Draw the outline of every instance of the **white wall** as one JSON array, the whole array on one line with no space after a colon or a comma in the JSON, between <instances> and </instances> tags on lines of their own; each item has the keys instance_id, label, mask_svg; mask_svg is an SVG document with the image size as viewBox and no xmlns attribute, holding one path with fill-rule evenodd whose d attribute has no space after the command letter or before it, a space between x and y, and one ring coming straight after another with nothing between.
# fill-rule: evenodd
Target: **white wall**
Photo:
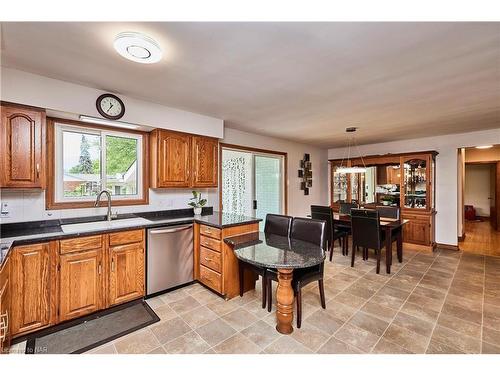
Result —
<instances>
[{"instance_id":1,"label":"white wall","mask_svg":"<svg viewBox=\"0 0 500 375\"><path fill-rule=\"evenodd\" d=\"M473 205L476 211L476 215L480 216L489 217L490 215L490 199L489 201L491 184L490 181L490 171L491 169L489 164L485 164L483 165L466 165L465 170L465 205Z\"/></svg>"},{"instance_id":2,"label":"white wall","mask_svg":"<svg viewBox=\"0 0 500 375\"><path fill-rule=\"evenodd\" d=\"M322 149L312 146L289 141L277 138L268 137L229 128L226 128L223 141L224 143L244 146L276 151L287 152L288 164L288 214L292 216L305 216L310 214L310 206L313 204L328 205L328 153L326 149ZM309 195L305 196L302 190L300 190L300 180L298 177L298 172L300 161L303 157L305 153L309 153L311 158L313 178L313 186L309 190ZM218 204L213 206L218 207Z\"/></svg>"},{"instance_id":3,"label":"white wall","mask_svg":"<svg viewBox=\"0 0 500 375\"><path fill-rule=\"evenodd\" d=\"M500 128L491 130L423 138L359 146L360 152L365 155L376 154L399 153L405 152L435 150L439 152L436 163L436 208L437 212L436 219L436 242L441 244L458 245L458 148L469 147L486 144L500 144ZM342 158L345 152L344 148L328 149L328 159Z\"/></svg>"},{"instance_id":4,"label":"white wall","mask_svg":"<svg viewBox=\"0 0 500 375\"><path fill-rule=\"evenodd\" d=\"M4 67L0 67L0 96L1 100L38 107L70 114L100 117L95 105L96 99L106 91L88 87ZM117 93L124 103L126 110L121 121L152 127L168 129L220 138L223 138L223 120L177 109L153 103L135 99Z\"/></svg>"}]
</instances>

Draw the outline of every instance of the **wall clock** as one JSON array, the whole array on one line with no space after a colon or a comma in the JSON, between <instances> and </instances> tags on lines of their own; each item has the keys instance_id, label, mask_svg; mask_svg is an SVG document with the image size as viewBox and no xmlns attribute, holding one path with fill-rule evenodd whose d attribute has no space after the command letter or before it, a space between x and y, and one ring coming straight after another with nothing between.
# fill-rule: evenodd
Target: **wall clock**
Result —
<instances>
[{"instance_id":1,"label":"wall clock","mask_svg":"<svg viewBox=\"0 0 500 375\"><path fill-rule=\"evenodd\" d=\"M113 120L117 120L124 116L125 111L125 107L121 99L116 96L112 94L103 94L97 98L96 102L96 106L99 113L104 117Z\"/></svg>"}]
</instances>

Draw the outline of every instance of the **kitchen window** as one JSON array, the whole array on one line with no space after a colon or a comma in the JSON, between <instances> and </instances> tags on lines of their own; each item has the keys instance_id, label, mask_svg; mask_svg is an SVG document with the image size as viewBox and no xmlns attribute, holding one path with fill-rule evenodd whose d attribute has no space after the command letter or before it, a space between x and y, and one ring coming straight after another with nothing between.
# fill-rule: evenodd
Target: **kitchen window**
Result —
<instances>
[{"instance_id":1,"label":"kitchen window","mask_svg":"<svg viewBox=\"0 0 500 375\"><path fill-rule=\"evenodd\" d=\"M112 196L114 205L141 204L147 204L147 189L143 175L145 168L145 134L104 128L77 126L60 122L53 122L53 181L52 198L48 201L50 208L92 207L99 192L104 189L108 190Z\"/></svg>"}]
</instances>

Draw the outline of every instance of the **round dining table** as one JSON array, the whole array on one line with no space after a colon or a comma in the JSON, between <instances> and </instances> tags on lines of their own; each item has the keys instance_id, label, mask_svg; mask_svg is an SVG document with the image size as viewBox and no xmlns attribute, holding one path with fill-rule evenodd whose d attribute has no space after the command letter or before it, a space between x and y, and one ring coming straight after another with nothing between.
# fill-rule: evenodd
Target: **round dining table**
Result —
<instances>
[{"instance_id":1,"label":"round dining table","mask_svg":"<svg viewBox=\"0 0 500 375\"><path fill-rule=\"evenodd\" d=\"M292 286L293 274L293 269L298 269L312 267L322 263L325 259L325 252L320 246L301 240L294 239L289 237L271 234L267 234L263 232L255 232L226 238L224 241L233 248L234 253L239 261L273 270L277 270L278 276L278 283L276 295L276 301L277 305L276 313L277 321L276 330L283 334L289 334L293 332L292 321L293 321L294 293Z\"/></svg>"}]
</instances>

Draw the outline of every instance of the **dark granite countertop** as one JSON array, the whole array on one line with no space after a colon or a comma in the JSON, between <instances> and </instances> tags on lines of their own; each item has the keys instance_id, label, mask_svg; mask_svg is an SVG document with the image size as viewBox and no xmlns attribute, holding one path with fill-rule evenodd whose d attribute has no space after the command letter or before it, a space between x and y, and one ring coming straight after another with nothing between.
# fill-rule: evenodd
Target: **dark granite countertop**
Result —
<instances>
[{"instance_id":1,"label":"dark granite countertop","mask_svg":"<svg viewBox=\"0 0 500 375\"><path fill-rule=\"evenodd\" d=\"M113 228L88 229L84 227L76 232L64 232L61 227L62 225L93 222L106 220L106 216L98 216L41 221L6 224L0 225L0 268L12 246L66 238L83 236L117 231L192 223L194 222L207 225L221 229L228 227L260 222L261 219L214 211L211 207L203 209L202 215L193 215L192 209L185 209L136 213L118 215L117 219L112 221L127 219L143 219L131 224Z\"/></svg>"},{"instance_id":2,"label":"dark granite countertop","mask_svg":"<svg viewBox=\"0 0 500 375\"><path fill-rule=\"evenodd\" d=\"M257 266L272 268L304 268L313 266L319 264L325 260L325 252L318 246L307 242L286 237L259 232L235 236L224 239L225 242L233 247L235 255L238 259Z\"/></svg>"}]
</instances>

